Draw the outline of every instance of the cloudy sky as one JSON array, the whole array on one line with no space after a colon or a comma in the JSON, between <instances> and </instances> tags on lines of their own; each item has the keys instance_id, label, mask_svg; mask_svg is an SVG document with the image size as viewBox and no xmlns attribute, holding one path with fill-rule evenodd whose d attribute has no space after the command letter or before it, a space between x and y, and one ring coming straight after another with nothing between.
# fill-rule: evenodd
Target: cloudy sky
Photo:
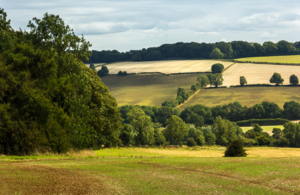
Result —
<instances>
[{"instance_id":1,"label":"cloudy sky","mask_svg":"<svg viewBox=\"0 0 300 195\"><path fill-rule=\"evenodd\" d=\"M115 49L121 51L128 51L134 49L139 49L157 46L165 43L188 42L204 42L208 43L222 41L242 40L250 42L258 42L271 41L276 42L282 40L286 40L291 42L300 41L300 0L294 0L189 0L111 0L107 1L93 0L20 0L0 0L0 7L4 9L7 13L12 25L15 29L26 29L29 20L34 17L42 18L44 13L59 15L78 35L83 34L85 38L93 44L92 49L97 50L110 50Z\"/></svg>"}]
</instances>

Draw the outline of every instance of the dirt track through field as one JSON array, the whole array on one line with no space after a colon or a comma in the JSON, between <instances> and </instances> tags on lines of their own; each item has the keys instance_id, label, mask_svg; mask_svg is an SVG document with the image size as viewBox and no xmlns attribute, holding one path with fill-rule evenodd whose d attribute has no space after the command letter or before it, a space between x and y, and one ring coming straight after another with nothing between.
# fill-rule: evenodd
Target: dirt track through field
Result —
<instances>
[{"instance_id":1,"label":"dirt track through field","mask_svg":"<svg viewBox=\"0 0 300 195\"><path fill-rule=\"evenodd\" d=\"M238 85L240 85L239 81L240 77L241 76L245 76L246 80L247 80L248 84L269 84L271 83L269 81L275 71L281 75L284 80L283 84L290 84L289 81L289 77L293 74L294 74L300 78L300 66L286 65L269 65L261 64L241 63L236 63L223 73L223 86Z\"/></svg>"},{"instance_id":2,"label":"dirt track through field","mask_svg":"<svg viewBox=\"0 0 300 195\"><path fill-rule=\"evenodd\" d=\"M223 64L225 68L234 63L230 62L225 62L214 60L169 60L167 61L156 61L134 62L122 62L107 64L108 69L110 74L116 74L120 71L127 71L127 73L131 73L152 72L157 72L169 74L170 73L177 73L200 72L211 72L211 66L216 63L221 63ZM101 68L101 67L97 67L96 70L102 69Z\"/></svg>"}]
</instances>

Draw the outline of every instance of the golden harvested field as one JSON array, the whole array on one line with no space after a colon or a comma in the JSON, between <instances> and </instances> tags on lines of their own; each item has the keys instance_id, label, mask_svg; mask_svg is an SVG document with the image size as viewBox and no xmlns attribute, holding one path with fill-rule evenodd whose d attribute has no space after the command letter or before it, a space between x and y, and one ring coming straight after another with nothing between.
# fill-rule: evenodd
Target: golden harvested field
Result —
<instances>
[{"instance_id":1,"label":"golden harvested field","mask_svg":"<svg viewBox=\"0 0 300 195\"><path fill-rule=\"evenodd\" d=\"M246 80L247 80L248 84L269 84L271 83L269 81L275 71L280 74L284 80L284 84L289 84L289 77L293 74L294 74L300 78L300 66L286 65L270 65L262 64L240 63L236 63L228 69L223 73L223 86L240 85L239 81L240 77L241 76L245 76Z\"/></svg>"},{"instance_id":2,"label":"golden harvested field","mask_svg":"<svg viewBox=\"0 0 300 195\"><path fill-rule=\"evenodd\" d=\"M176 97L178 87L183 87L187 90L189 90L192 84L196 84L198 74L183 74L179 75L172 75L168 76L162 75L137 75L121 76L117 76L113 75L101 78L103 83L107 85L112 96L116 98L119 106L126 105L126 104L133 105L161 106L164 101L169 100Z\"/></svg>"},{"instance_id":3,"label":"golden harvested field","mask_svg":"<svg viewBox=\"0 0 300 195\"><path fill-rule=\"evenodd\" d=\"M166 61L156 61L134 62L120 62L108 64L106 66L108 67L110 75L111 74L116 74L120 71L127 71L127 73L155 72L166 73L168 74L171 73L176 73L199 72L211 72L211 66L216 63L221 63L223 64L225 68L232 64L232 62L225 62L214 60L168 60ZM102 69L101 68L101 67L97 67L96 70Z\"/></svg>"},{"instance_id":4,"label":"golden harvested field","mask_svg":"<svg viewBox=\"0 0 300 195\"><path fill-rule=\"evenodd\" d=\"M260 62L277 63L296 63L300 64L300 55L288 55L284 56L275 56L257 57L241 58L235 59L239 61L244 61L244 62L248 61L255 62Z\"/></svg>"},{"instance_id":5,"label":"golden harvested field","mask_svg":"<svg viewBox=\"0 0 300 195\"><path fill-rule=\"evenodd\" d=\"M186 102L180 105L179 108L182 110L188 106L198 104L202 104L209 107L220 105L228 104L233 102L238 101L243 105L249 106L266 101L277 103L279 107L283 108L285 102L294 100L295 101L300 102L300 87L241 87L239 88L228 88L212 89L208 89L200 90L196 95L192 97Z\"/></svg>"}]
</instances>

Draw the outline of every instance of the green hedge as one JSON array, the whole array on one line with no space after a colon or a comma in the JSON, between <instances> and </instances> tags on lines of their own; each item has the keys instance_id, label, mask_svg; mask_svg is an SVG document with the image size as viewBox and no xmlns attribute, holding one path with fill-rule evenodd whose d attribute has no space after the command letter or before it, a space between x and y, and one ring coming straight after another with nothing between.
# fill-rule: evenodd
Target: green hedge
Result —
<instances>
[{"instance_id":1,"label":"green hedge","mask_svg":"<svg viewBox=\"0 0 300 195\"><path fill-rule=\"evenodd\" d=\"M270 125L282 125L286 123L287 122L289 122L289 120L280 118L275 118L277 119L252 119L240 121L237 121L237 125L240 126L250 126L255 123L257 123L261 126Z\"/></svg>"}]
</instances>

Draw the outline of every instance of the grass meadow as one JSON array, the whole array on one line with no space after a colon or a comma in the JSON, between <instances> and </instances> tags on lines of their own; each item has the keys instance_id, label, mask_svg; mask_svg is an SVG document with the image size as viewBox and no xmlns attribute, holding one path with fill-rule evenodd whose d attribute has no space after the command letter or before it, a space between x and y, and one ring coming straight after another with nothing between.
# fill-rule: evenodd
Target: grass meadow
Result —
<instances>
[{"instance_id":1,"label":"grass meadow","mask_svg":"<svg viewBox=\"0 0 300 195\"><path fill-rule=\"evenodd\" d=\"M300 64L300 55L288 55L284 56L273 56L257 57L239 58L235 60L237 60L243 62L251 61L252 62L260 62L277 63L291 63Z\"/></svg>"},{"instance_id":2,"label":"grass meadow","mask_svg":"<svg viewBox=\"0 0 300 195\"><path fill-rule=\"evenodd\" d=\"M108 67L110 75L111 74L116 74L120 71L127 71L127 73L131 73L152 72L157 72L169 74L172 73L176 73L199 72L211 72L211 66L216 63L221 63L223 64L225 68L234 63L232 62L226 62L215 60L163 60L161 61L153 61L131 62L119 62L107 64L105 65ZM96 69L96 70L100 70L101 68L99 65Z\"/></svg>"},{"instance_id":3,"label":"grass meadow","mask_svg":"<svg viewBox=\"0 0 300 195\"><path fill-rule=\"evenodd\" d=\"M197 76L200 74L182 74L178 75L172 75L168 76L164 75L141 75L119 76L115 76L113 75L101 78L103 83L107 85L112 96L116 98L119 106L126 105L126 104L133 105L161 106L164 101L169 100L176 97L178 87L182 87L186 89L186 90L190 90L191 85L197 83Z\"/></svg>"},{"instance_id":4,"label":"grass meadow","mask_svg":"<svg viewBox=\"0 0 300 195\"><path fill-rule=\"evenodd\" d=\"M299 95L300 91L300 87L240 87L238 88L227 88L211 89L207 89L201 90L187 101L179 106L180 109L183 110L188 106L198 104L202 104L209 107L220 105L228 104L233 102L238 101L243 105L249 106L266 101L277 103L279 107L283 108L285 102L294 100L295 101L300 102L300 97Z\"/></svg>"},{"instance_id":5,"label":"grass meadow","mask_svg":"<svg viewBox=\"0 0 300 195\"><path fill-rule=\"evenodd\" d=\"M246 148L249 157L243 158L223 158L225 147L213 146L214 147L172 148L121 148L105 149L93 152L97 155L79 157L68 156L57 158L44 156L31 159L17 160L4 156L0 156L0 194L28 194L32 195L39 194L152 194L300 194L300 168L299 164L300 156L300 149L290 148L278 148L260 147Z\"/></svg>"}]
</instances>

